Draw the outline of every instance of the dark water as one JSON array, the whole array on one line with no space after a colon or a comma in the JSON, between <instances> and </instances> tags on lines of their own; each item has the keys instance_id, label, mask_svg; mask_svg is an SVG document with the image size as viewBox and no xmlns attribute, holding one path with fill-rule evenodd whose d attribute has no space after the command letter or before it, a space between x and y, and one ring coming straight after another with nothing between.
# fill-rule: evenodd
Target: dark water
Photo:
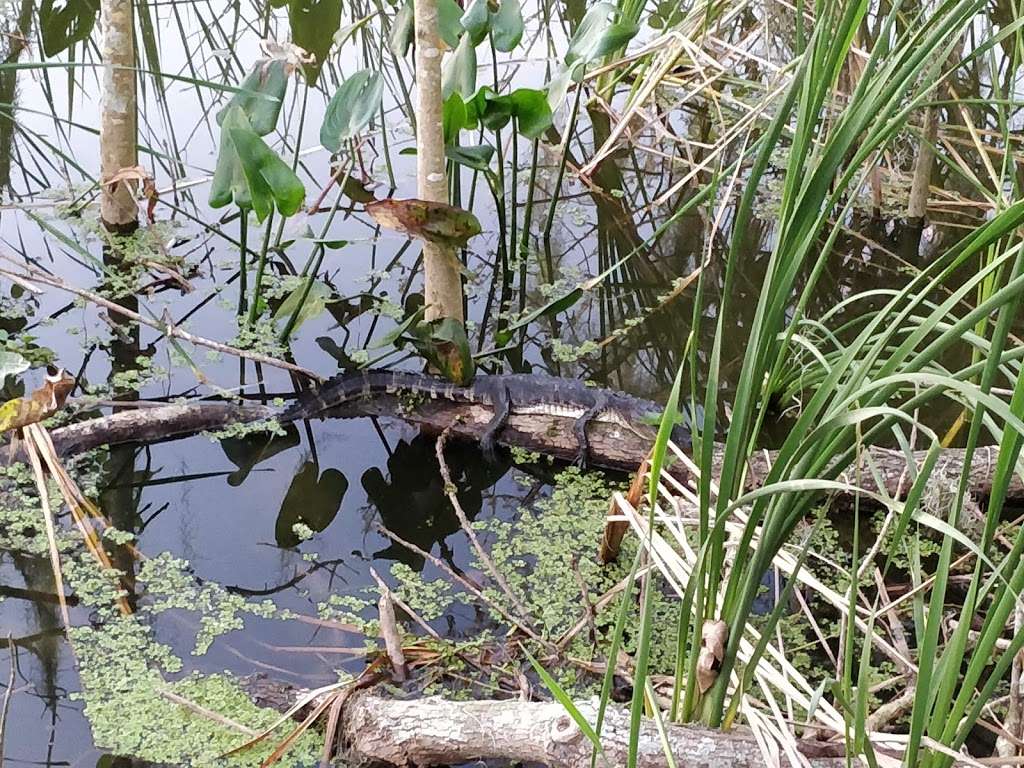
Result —
<instances>
[{"instance_id":1,"label":"dark water","mask_svg":"<svg viewBox=\"0 0 1024 768\"><path fill-rule=\"evenodd\" d=\"M467 562L466 542L443 495L431 441L399 420L319 422L292 432L269 450L253 441L220 444L201 436L164 444L117 449L108 460L102 507L120 527L137 532L139 548L148 555L168 551L189 560L196 575L309 616L331 592L348 592L370 583L369 566L385 571L390 560L424 567L375 531L379 522L436 554ZM14 120L0 118L0 177L7 203L0 212L0 249L81 287L102 282L88 259L104 258L93 205L71 220L57 217L52 202L91 198L89 175L98 172L96 135L99 82L95 46L76 45L77 69L0 71L0 103L18 102ZM646 249L572 309L529 328L521 355L526 364L556 374L586 378L657 400L671 385L693 317L693 288L663 302L674 280L694 272L709 251L716 285L724 234L707 243L705 221L695 214L680 219L654 248ZM209 89L143 74L140 142L154 152L140 157L165 191L156 212L165 249L195 269L192 294L163 289L143 299L155 316L188 317L189 330L218 340L235 336L237 250L202 221L237 239L239 222L205 204L218 138L211 114L227 97ZM107 765L76 702L67 697L79 687L72 657L60 634L49 566L14 552L0 552L0 635L14 638L18 659L4 750L10 765ZM600 182L625 194L602 193L569 181L550 243L541 241L544 205L538 206L525 302L531 308L581 278L597 274L641 243L689 192L652 214L643 208L639 187L663 170L654 165L639 175L631 158L618 156L601 168ZM291 348L296 362L328 375L338 367L323 338L351 352L372 344L396 321L359 311L369 295L403 306L418 289L415 248L399 235L379 231L355 203L336 219L328 237L350 241L343 249L328 251L322 272L342 300L303 327ZM149 328L119 341L97 312L49 290L29 318L6 318L4 328L25 330L92 386L137 367L136 357L168 371L140 386L141 397L163 397L192 392L197 382L189 367L174 363L167 342ZM254 59L265 27L279 39L287 34L287 16L258 7L197 2L149 4L153 28L140 30L141 41L155 44L162 72L235 84ZM357 638L301 622L248 620L246 630L219 639L206 656L190 657L190 618L162 619L157 631L196 671L263 672L307 686L333 681L339 661L324 654L283 651L279 647L352 646ZM919 260L916 242L904 249L900 232L863 213L843 238L808 312L816 317L855 292L900 282L901 259ZM480 518L511 515L532 490L513 480L507 463L489 465L472 446L451 446L449 458L468 515ZM474 206L486 232L472 242L468 263L471 318L486 326L473 339L482 348L490 343L500 286L495 283L498 221L482 184ZM744 270L724 359L735 369L771 246L770 211L759 229L745 234ZM292 382L278 371L212 358L198 348L189 352L206 377L221 387L289 391ZM313 90L298 147L314 148L325 98L358 63L334 57ZM394 197L415 196L414 164L397 150L410 145L411 133L390 91L388 129L398 188ZM544 82L546 40L540 38L501 73L528 83ZM309 200L328 175L326 151L304 153L301 166ZM34 44L41 11L27 0L6 23ZM364 148L369 173L387 194L383 142L377 133ZM290 158L299 129L291 86L280 128L288 128L283 157ZM569 149L576 155L589 150L605 127L595 115ZM552 340L567 344L599 343L592 355L573 361ZM300 517L320 532L297 546L290 528ZM545 201L552 184L551 150L542 151L541 185ZM312 246L299 241L286 252L291 264L301 266ZM529 144L520 150L519 199L524 198ZM707 305L702 333L713 334L716 302ZM638 316L643 321L619 340L610 334ZM0 682L6 684L11 659L0 649ZM20 61L38 61L43 53L31 43ZM692 128L691 115L678 116L683 134ZM521 298L515 284L508 295L514 309ZM258 243L262 231L253 225L248 243ZM75 622L89 620L84 609L73 610ZM0 281L0 296L11 296L11 286ZM320 559L315 567L301 555L312 552ZM267 456L246 471L261 449ZM473 174L463 172L466 196Z\"/></svg>"}]
</instances>

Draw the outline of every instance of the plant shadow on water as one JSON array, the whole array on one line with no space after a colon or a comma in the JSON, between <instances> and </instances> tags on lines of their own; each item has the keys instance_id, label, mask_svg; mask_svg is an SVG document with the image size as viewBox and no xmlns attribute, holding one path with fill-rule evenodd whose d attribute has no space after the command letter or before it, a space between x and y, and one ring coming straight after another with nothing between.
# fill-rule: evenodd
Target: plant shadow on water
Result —
<instances>
[{"instance_id":1,"label":"plant shadow on water","mask_svg":"<svg viewBox=\"0 0 1024 768\"><path fill-rule=\"evenodd\" d=\"M99 6L89 0L70 0L62 9L25 0L7 21L6 62L22 61L36 27L45 57L82 64L81 68L0 71L0 186L15 203L0 210L2 247L76 285L95 285L137 310L136 288L170 317L213 339L236 333L239 240L271 239L266 295L251 300L268 304L277 319L302 282L296 265L321 258L319 309L296 324L290 355L320 373L378 357L380 337L421 305L415 253L405 238L384 232L364 212L367 190L347 171L335 221L318 237L319 218L264 224L265 234L233 212L219 217L194 190L217 162L217 112L231 96L188 81L238 85L257 57L260 37L288 37L317 57L303 66L312 88L286 102L282 146L311 191L322 187L327 153L312 154L324 103L358 61L327 56L344 21L341 0L271 2L269 7L192 2L140 4L141 99L147 165L177 184L161 192L160 221L141 245L117 264L108 259L91 210L98 153L93 129L100 75L89 43ZM397 421L360 420L288 424L278 434L234 433L140 446L119 446L84 459L80 475L90 478L105 514L146 553L174 552L197 583L219 583L229 594L256 601L271 597L278 610L310 617L331 597L374 585L368 570L395 562L436 577L435 566L376 532L377 522L458 569L470 562L469 546L445 494L432 439ZM528 266L509 252L500 211L480 212L484 233L467 252L468 317L480 328L475 351L485 350L489 327L499 328L569 291L583 279L612 269L602 290L524 326L505 360L516 367L581 378L662 400L678 370L694 312L694 294L679 278L699 270L708 253L722 254L726 243L704 241L705 219L696 213L679 216L651 249L643 247L663 217L646 204L648 176L659 171L622 152L599 162L587 186L576 185L564 196L554 236L530 240ZM197 370L224 389L285 387L290 383L273 371L216 355L190 358L162 335L112 321L53 292L36 298L5 281L0 298L0 326L6 342L36 364L53 357L77 372L94 392L121 400L174 398L194 393ZM4 749L10 765L139 765L96 748L81 702L68 696L82 687L61 624L45 552L21 549L24 540L11 534L0 551L0 635L10 635L19 652ZM197 617L176 608L151 619L155 638L189 661L185 673L269 671L307 687L334 681L341 662L317 649L355 644L350 634L330 626L247 615L245 630L217 639L203 655L192 655ZM856 292L892 286L897 277L935 255L899 227L859 210L833 248L830 273L819 281L806 313L818 318ZM491 464L471 445L452 443L446 454L461 506L471 520L508 519L551 488L542 477L524 488L506 459ZM386 120L358 154L376 180L393 173L398 196L414 196L413 163L394 148L409 145L409 131L399 103L407 85L390 60ZM744 272L736 287L734 324L738 332L750 324L774 235L771 192L766 192L765 210L744 241ZM585 115L584 146L566 146L573 168L610 135L607 115L595 109ZM744 333L726 335L721 399L729 400L742 359ZM135 579L139 565L124 546L116 549L133 605L155 599ZM538 49L521 65L520 80L543 84L546 52ZM484 197L476 171L453 164L459 190ZM473 629L480 616L457 610L445 620L452 636ZM678 117L680 133L700 135L708 114L698 112ZM519 167L505 183L523 201L532 187ZM94 607L71 598L73 623L89 627ZM709 260L710 286L722 286L723 259ZM715 323L705 322L700 347L710 349ZM384 44L381 35L365 38L369 57ZM512 135L511 143L524 159L531 143ZM555 173L553 160L540 171L549 190ZM565 3L567 16L579 19L584 3ZM840 310L839 324L865 309L861 305ZM359 6L348 21L355 25L371 10ZM684 203L689 190L683 190L663 211ZM945 424L949 413L935 410L927 418ZM272 333L257 338L276 354ZM13 666L0 660L0 683Z\"/></svg>"}]
</instances>

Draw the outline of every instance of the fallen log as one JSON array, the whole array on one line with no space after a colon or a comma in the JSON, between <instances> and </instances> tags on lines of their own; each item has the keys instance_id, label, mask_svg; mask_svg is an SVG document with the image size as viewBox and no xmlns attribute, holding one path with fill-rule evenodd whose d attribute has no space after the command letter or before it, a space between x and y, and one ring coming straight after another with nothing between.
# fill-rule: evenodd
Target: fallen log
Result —
<instances>
[{"instance_id":1,"label":"fallen log","mask_svg":"<svg viewBox=\"0 0 1024 768\"><path fill-rule=\"evenodd\" d=\"M198 402L127 410L53 430L51 435L59 455L66 456L105 445L132 442L158 442L231 425L279 417L281 412L271 407L213 402ZM436 434L451 426L452 438L476 441L481 438L493 413L487 405L432 399L410 407L395 395L379 394L346 403L333 411L332 415L346 418L370 416L401 419ZM512 413L498 441L502 444L571 461L578 450L571 417L538 413ZM653 428L641 424L630 430L612 422L594 419L589 426L589 466L633 472L645 458L653 440ZM898 496L908 489L908 465L902 452L873 446L862 460L859 482L863 489ZM990 494L998 449L989 445L975 450L970 467L970 493L981 499ZM932 476L953 481L960 474L966 454L962 449L944 449ZM776 455L773 451L759 451L750 457L749 487L757 487L768 472ZM1024 480L1014 474L1007 493L1010 500L1024 500ZM724 446L715 445L713 477L720 474ZM922 466L926 454L921 450L914 454L916 464ZM877 485L869 464L868 455L881 483ZM0 449L4 462L9 452Z\"/></svg>"},{"instance_id":2,"label":"fallen log","mask_svg":"<svg viewBox=\"0 0 1024 768\"><path fill-rule=\"evenodd\" d=\"M451 701L440 697L401 700L379 696L371 692L357 692L346 700L341 714L342 756L354 764L402 766L437 766L491 759L543 764L552 768L591 768L592 744L559 703L508 700ZM726 732L693 726L667 725L665 735L676 764L694 768L741 768L767 764L751 731L738 727ZM596 764L616 767L626 765L630 730L630 712L621 706L608 705L601 740L606 762ZM243 687L258 705L286 711L297 697L292 687L257 676L242 680ZM668 766L656 724L645 717L641 724L637 765L643 768L664 768ZM796 746L814 768L839 768L846 765L840 743L799 739ZM596 723L597 699L575 704L590 724ZM781 765L790 764L783 756Z\"/></svg>"}]
</instances>

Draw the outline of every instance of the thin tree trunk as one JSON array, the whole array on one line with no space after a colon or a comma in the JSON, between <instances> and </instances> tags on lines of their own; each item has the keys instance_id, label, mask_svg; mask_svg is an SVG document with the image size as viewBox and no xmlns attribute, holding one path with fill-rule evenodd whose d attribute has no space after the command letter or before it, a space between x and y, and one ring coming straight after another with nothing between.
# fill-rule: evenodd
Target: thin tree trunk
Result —
<instances>
[{"instance_id":1,"label":"thin tree trunk","mask_svg":"<svg viewBox=\"0 0 1024 768\"><path fill-rule=\"evenodd\" d=\"M100 140L101 160L101 220L108 230L116 232L132 232L138 225L138 210L132 184L127 182L108 183L120 170L137 165L137 110L133 0L102 0L101 8L102 34L102 56L105 67L101 112Z\"/></svg>"},{"instance_id":2,"label":"thin tree trunk","mask_svg":"<svg viewBox=\"0 0 1024 768\"><path fill-rule=\"evenodd\" d=\"M438 31L438 15L437 0L416 0L415 5L415 60L418 102L417 107L417 154L418 196L425 201L448 203L443 128L443 113L441 64L442 47ZM427 320L448 317L462 321L464 317L462 296L461 275L455 250L435 243L425 242L423 247L425 315Z\"/></svg>"}]
</instances>

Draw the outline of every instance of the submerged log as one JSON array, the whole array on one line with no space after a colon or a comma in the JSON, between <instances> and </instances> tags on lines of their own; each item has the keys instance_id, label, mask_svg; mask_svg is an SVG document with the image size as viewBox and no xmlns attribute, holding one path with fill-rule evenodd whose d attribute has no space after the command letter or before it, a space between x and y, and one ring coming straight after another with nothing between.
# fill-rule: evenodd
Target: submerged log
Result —
<instances>
[{"instance_id":1,"label":"submerged log","mask_svg":"<svg viewBox=\"0 0 1024 768\"><path fill-rule=\"evenodd\" d=\"M491 759L543 764L552 768L591 768L592 744L559 703L507 700L453 701L438 697L401 700L382 697L369 691L357 692L345 701L341 716L342 756L355 764L403 766L437 766ZM665 734L676 764L694 768L746 768L767 764L753 735L742 727L726 732L693 726L667 725ZM612 704L607 709L601 739L606 761L596 765L623 766L627 761L631 716L626 708ZM293 687L259 676L242 679L242 687L257 704L285 712L297 698ZM641 724L637 765L643 768L664 768L668 765L655 722L645 718ZM845 764L840 743L799 739L798 749L814 768L839 768ZM596 723L597 700L577 702L576 707L590 724ZM790 764L783 756L781 765Z\"/></svg>"},{"instance_id":2,"label":"submerged log","mask_svg":"<svg viewBox=\"0 0 1024 768\"><path fill-rule=\"evenodd\" d=\"M241 423L249 423L278 416L280 412L271 407L213 402L199 402L140 408L90 420L53 430L51 434L59 455L66 456L105 445L132 442L156 442ZM452 438L479 441L492 414L489 406L434 399L422 403L411 409L396 396L380 394L347 403L334 414L344 417L372 416L401 419L437 434L450 426ZM570 462L578 450L571 418L552 414L512 414L498 441L504 445L546 454ZM641 424L635 431L611 422L595 420L588 426L590 466L633 472L646 457L653 439L653 430ZM859 482L862 489L899 496L909 488L909 470L903 452L872 446L869 458L881 482L877 485L867 457L863 458ZM998 449L990 445L975 450L970 469L970 492L976 497L986 497L991 491ZM946 477L951 483L960 474L966 454L962 449L943 449L933 476L937 482ZM768 473L776 455L773 451L759 451L750 457L749 485L756 488ZM1014 474L1007 493L1011 500L1024 500L1024 482ZM719 476L724 446L716 445L712 473ZM918 466L922 466L926 453L920 450L913 455ZM1 450L0 454L6 461L7 450Z\"/></svg>"}]
</instances>

